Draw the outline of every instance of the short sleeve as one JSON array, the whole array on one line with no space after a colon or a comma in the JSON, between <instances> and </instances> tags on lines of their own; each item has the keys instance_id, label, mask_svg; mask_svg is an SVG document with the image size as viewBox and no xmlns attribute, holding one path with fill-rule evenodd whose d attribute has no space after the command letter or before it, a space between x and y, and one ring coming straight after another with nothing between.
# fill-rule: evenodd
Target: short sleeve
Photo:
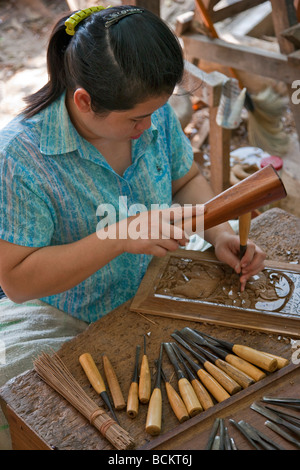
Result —
<instances>
[{"instance_id":1,"label":"short sleeve","mask_svg":"<svg viewBox=\"0 0 300 470\"><path fill-rule=\"evenodd\" d=\"M45 201L44 202L37 192L36 178L31 174L27 170L17 159L2 154L0 162L0 196L2 215L0 222L0 238L9 242L23 246L36 247L46 246L50 244L54 226L50 211Z\"/></svg>"},{"instance_id":2,"label":"short sleeve","mask_svg":"<svg viewBox=\"0 0 300 470\"><path fill-rule=\"evenodd\" d=\"M169 147L169 152L171 159L171 172L172 180L176 180L182 177L190 170L193 160L193 152L191 144L189 140L183 131L180 123L171 105L167 103L165 106L165 110L167 114L167 118L168 122L167 130L169 133L168 140L170 148Z\"/></svg>"}]
</instances>

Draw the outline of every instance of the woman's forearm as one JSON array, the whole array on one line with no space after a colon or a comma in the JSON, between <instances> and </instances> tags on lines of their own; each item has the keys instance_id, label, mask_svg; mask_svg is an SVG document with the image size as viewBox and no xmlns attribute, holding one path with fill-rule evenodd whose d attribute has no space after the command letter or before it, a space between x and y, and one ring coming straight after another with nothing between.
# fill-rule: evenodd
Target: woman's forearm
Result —
<instances>
[{"instance_id":1,"label":"woman's forearm","mask_svg":"<svg viewBox=\"0 0 300 470\"><path fill-rule=\"evenodd\" d=\"M119 240L110 239L100 240L95 233L80 240L69 244L56 246L49 246L36 249L17 247L6 242L0 243L7 243L6 252L10 249L15 251L23 249L23 253L27 253L23 259L9 269L4 269L5 275L1 275L1 281L2 287L8 297L17 303L21 303L27 300L44 297L60 293L70 289L83 281L100 269L114 258L121 254L122 250L122 246Z\"/></svg>"}]
</instances>

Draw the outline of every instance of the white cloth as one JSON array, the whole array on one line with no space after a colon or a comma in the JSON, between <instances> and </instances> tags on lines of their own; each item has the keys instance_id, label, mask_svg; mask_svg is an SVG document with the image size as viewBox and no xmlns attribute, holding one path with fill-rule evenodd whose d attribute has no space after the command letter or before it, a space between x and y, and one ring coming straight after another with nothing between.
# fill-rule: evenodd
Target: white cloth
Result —
<instances>
[{"instance_id":1,"label":"white cloth","mask_svg":"<svg viewBox=\"0 0 300 470\"><path fill-rule=\"evenodd\" d=\"M33 359L43 351L52 348L55 352L67 341L83 331L87 328L88 324L69 315L39 300L29 301L22 304L16 304L6 298L0 299L0 388L9 380L19 375L24 372L33 368ZM11 443L8 425L4 415L0 407L0 450L11 450Z\"/></svg>"}]
</instances>

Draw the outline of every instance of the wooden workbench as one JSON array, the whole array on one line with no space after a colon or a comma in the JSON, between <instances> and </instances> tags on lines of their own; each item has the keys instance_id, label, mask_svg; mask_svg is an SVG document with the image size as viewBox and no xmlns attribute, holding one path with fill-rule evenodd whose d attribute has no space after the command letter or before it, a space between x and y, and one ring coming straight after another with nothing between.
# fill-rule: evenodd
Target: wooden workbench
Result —
<instances>
[{"instance_id":1,"label":"wooden workbench","mask_svg":"<svg viewBox=\"0 0 300 470\"><path fill-rule=\"evenodd\" d=\"M200 329L214 336L233 342L246 345L291 359L293 351L290 339L283 336L242 330L188 321L176 320L154 316L146 316L130 311L130 302L127 302L87 328L83 333L63 345L58 354L84 389L100 406L103 402L90 386L78 360L79 355L85 352L91 353L100 369L103 373L102 355L106 353L113 364L126 400L133 372L136 344L143 345L143 335L147 334L147 351L154 385L155 373L154 361L158 358L160 342L172 340L171 333L186 326ZM109 450L114 448L70 404L47 385L31 370L9 381L0 391L1 406L9 422L14 449ZM125 410L117 412L121 424L135 440L137 449L204 449L211 426L216 417L243 419L262 426L263 431L282 444L282 439L263 426L265 419L249 408L252 402L259 399L265 394L300 396L300 367L292 364L285 368L277 371L233 396L183 423L179 424L168 403L164 386L162 384L163 404L162 431L160 436L156 437L149 436L145 431L147 405L140 404L138 417L134 419L128 417ZM277 217L289 218L291 233L299 227L299 219L291 217L283 211L275 209ZM177 388L177 382L168 359L164 355L163 366L173 386ZM244 438L231 428L230 432L234 435L238 448L243 449L251 448ZM288 229L285 228L284 238L280 253L284 252ZM284 442L285 448L290 449L295 447ZM265 219L265 227L269 216L262 215ZM251 228L255 234L255 222Z\"/></svg>"}]
</instances>

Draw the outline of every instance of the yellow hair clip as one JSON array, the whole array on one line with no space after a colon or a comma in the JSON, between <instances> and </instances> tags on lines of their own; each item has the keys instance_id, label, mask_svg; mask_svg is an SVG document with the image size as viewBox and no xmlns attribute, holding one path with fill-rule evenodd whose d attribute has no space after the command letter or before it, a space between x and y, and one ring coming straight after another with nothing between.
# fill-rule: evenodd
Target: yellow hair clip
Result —
<instances>
[{"instance_id":1,"label":"yellow hair clip","mask_svg":"<svg viewBox=\"0 0 300 470\"><path fill-rule=\"evenodd\" d=\"M65 30L67 34L73 36L75 33L75 27L83 20L92 14L100 11L106 9L106 7L100 6L94 6L96 7L91 7L80 11L75 13L68 18L65 22L66 30Z\"/></svg>"}]
</instances>

